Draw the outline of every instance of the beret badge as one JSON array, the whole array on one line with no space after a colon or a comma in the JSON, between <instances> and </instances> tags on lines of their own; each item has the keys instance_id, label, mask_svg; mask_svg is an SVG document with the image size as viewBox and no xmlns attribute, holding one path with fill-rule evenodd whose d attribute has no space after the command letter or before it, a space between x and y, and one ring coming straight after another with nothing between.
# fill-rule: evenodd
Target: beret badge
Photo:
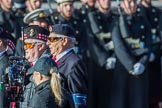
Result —
<instances>
[{"instance_id":1,"label":"beret badge","mask_svg":"<svg viewBox=\"0 0 162 108\"><path fill-rule=\"evenodd\" d=\"M29 34L30 37L33 37L35 34L35 30L34 29L30 29Z\"/></svg>"}]
</instances>

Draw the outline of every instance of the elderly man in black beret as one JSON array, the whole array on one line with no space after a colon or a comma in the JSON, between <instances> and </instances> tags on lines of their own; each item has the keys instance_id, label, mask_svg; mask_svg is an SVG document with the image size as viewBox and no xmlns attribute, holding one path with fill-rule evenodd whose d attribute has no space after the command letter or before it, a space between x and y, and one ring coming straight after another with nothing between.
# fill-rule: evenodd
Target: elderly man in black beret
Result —
<instances>
[{"instance_id":1,"label":"elderly man in black beret","mask_svg":"<svg viewBox=\"0 0 162 108\"><path fill-rule=\"evenodd\" d=\"M74 11L75 11L74 4L75 0L56 0L57 4L57 8L58 14L53 14L53 16L51 16L51 20L53 23L54 24L68 24L70 25L74 28L76 35L75 49L74 50L81 58L86 64L88 56L87 51L87 40L88 32L87 25L86 25L81 21L84 19L81 19L76 16ZM84 20L86 22L88 22L85 17Z\"/></svg>"},{"instance_id":2,"label":"elderly man in black beret","mask_svg":"<svg viewBox=\"0 0 162 108\"><path fill-rule=\"evenodd\" d=\"M42 27L48 29L48 27L50 23L49 19L48 18L50 14L48 9L35 9L37 10L32 10L34 11L30 12L24 16L26 17L23 18L23 22L28 25L39 25L37 26ZM20 37L17 41L16 51L16 55L18 56L22 56L23 54L21 53L23 53L22 49L23 51L22 45L23 47L22 42L22 37Z\"/></svg>"},{"instance_id":3,"label":"elderly man in black beret","mask_svg":"<svg viewBox=\"0 0 162 108\"><path fill-rule=\"evenodd\" d=\"M45 55L50 55L50 53L48 53L48 49L46 43L49 33L49 31L43 28L36 25L30 25L32 26L28 26L24 28L24 36L23 34L24 40L24 44L25 54L26 60L27 58L29 62L34 63L38 60L37 59L41 57L42 55L43 57L45 53Z\"/></svg>"},{"instance_id":4,"label":"elderly man in black beret","mask_svg":"<svg viewBox=\"0 0 162 108\"><path fill-rule=\"evenodd\" d=\"M74 51L73 49L75 42L75 31L70 25L66 24L57 24L49 28L50 32L51 30L47 43L49 46L52 56L53 54L53 59L54 59L58 66L58 70L59 74L62 78L61 85L69 92L70 92L73 97L73 100L75 104L75 108L86 108L87 104L87 90L88 86L87 81L87 72L85 66L82 61L77 55Z\"/></svg>"},{"instance_id":5,"label":"elderly man in black beret","mask_svg":"<svg viewBox=\"0 0 162 108\"><path fill-rule=\"evenodd\" d=\"M24 28L24 32L23 36L24 40L25 58L31 63L31 67L35 64L38 59L46 56L48 57L50 56L50 52L47 45L46 44L47 38L48 40L49 31L47 29L40 27L36 25L31 25L29 26L28 26ZM24 93L24 99L22 103L20 104L20 108L27 108L28 103L29 105L29 100L31 99L34 92L34 88L35 86L32 80L31 81L26 87Z\"/></svg>"}]
</instances>

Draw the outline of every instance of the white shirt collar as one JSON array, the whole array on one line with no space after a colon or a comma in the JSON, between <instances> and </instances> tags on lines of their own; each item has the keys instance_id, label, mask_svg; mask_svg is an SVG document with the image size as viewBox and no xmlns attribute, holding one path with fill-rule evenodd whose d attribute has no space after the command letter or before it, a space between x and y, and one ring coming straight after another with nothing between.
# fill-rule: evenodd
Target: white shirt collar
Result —
<instances>
[{"instance_id":1,"label":"white shirt collar","mask_svg":"<svg viewBox=\"0 0 162 108\"><path fill-rule=\"evenodd\" d=\"M55 59L56 62L69 52L74 48L70 48L62 52L56 56L56 61Z\"/></svg>"}]
</instances>

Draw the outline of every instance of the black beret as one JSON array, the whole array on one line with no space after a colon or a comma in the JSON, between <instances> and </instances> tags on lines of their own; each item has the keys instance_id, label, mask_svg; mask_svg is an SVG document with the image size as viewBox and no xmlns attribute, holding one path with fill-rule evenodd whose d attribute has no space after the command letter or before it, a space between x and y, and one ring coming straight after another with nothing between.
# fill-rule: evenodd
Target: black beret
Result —
<instances>
[{"instance_id":1,"label":"black beret","mask_svg":"<svg viewBox=\"0 0 162 108\"><path fill-rule=\"evenodd\" d=\"M75 38L76 34L75 35L75 31L73 27L67 24L56 24L54 25L49 27L49 31L52 33L53 33L66 36L70 37Z\"/></svg>"},{"instance_id":2,"label":"black beret","mask_svg":"<svg viewBox=\"0 0 162 108\"><path fill-rule=\"evenodd\" d=\"M42 9L37 9L32 11L25 16L23 20L25 24L26 22L28 24L33 21L37 21L44 20L44 21L49 19L48 18L50 14L49 10L48 9L44 9L40 8Z\"/></svg>"},{"instance_id":3,"label":"black beret","mask_svg":"<svg viewBox=\"0 0 162 108\"><path fill-rule=\"evenodd\" d=\"M47 41L48 37L50 32L46 29L42 27L40 27L37 25L28 25L30 26L26 26L24 29L24 31L23 35L24 39L37 39L45 41Z\"/></svg>"},{"instance_id":4,"label":"black beret","mask_svg":"<svg viewBox=\"0 0 162 108\"><path fill-rule=\"evenodd\" d=\"M39 72L44 75L49 76L51 76L50 70L53 69L55 73L56 72L57 73L58 72L57 65L50 57L41 57L43 58L39 58L35 64L34 67L33 67L29 69L28 70L29 74L31 74L35 71Z\"/></svg>"}]
</instances>

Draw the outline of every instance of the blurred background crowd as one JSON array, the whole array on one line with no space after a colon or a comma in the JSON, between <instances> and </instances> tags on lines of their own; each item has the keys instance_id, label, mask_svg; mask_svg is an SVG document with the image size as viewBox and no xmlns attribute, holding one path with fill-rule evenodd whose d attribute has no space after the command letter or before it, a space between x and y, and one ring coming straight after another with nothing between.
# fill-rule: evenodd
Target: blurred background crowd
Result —
<instances>
[{"instance_id":1,"label":"blurred background crowd","mask_svg":"<svg viewBox=\"0 0 162 108\"><path fill-rule=\"evenodd\" d=\"M83 61L84 69L82 69L82 65L76 68L76 69L84 72L74 76L72 81L66 80L70 85L63 87L73 95L76 93L81 93L81 96L85 98L86 102L79 101L81 105L74 100L75 108L162 108L162 62L161 58L162 52L162 0L84 0L55 0L0 0L0 38L3 42L0 41L0 76L3 76L4 71L8 64L8 60L1 59L1 57L5 52L7 57L11 56L24 58L32 64L36 62L38 58L40 58L42 54L48 54L50 58L58 55L56 53L60 47L54 44L58 41L60 37L52 38L40 37L47 34L45 30L49 32L56 32L64 35L68 34L70 38L75 38L76 42L69 42L74 44L72 48L77 56ZM32 97L29 97L33 88L30 84L30 87L26 86L23 99L21 103L21 108L27 108L28 102ZM37 49L30 52L29 49L34 49L32 42L38 42L31 40L25 40L29 38L26 34L30 36L39 40L43 40L44 46L41 50ZM55 24L67 24L74 28L74 32L68 29L65 34L64 31L61 27L62 32L60 31L55 31ZM0 108L8 108L8 102L3 99L0 99ZM0 92L0 98L9 96L4 96L4 92ZM52 51L49 53L44 53L48 48ZM34 24L43 29L40 29L33 26ZM24 29L23 29L29 26L29 30ZM42 35L39 37L34 36L40 34ZM71 34L75 34L75 37L72 37ZM55 45L54 50L50 49ZM0 78L0 81L3 82L3 78ZM77 87L73 91L73 86ZM62 107L65 108L71 108L69 107ZM7 42L3 41L7 39ZM68 70L68 67L64 71Z\"/></svg>"}]
</instances>

